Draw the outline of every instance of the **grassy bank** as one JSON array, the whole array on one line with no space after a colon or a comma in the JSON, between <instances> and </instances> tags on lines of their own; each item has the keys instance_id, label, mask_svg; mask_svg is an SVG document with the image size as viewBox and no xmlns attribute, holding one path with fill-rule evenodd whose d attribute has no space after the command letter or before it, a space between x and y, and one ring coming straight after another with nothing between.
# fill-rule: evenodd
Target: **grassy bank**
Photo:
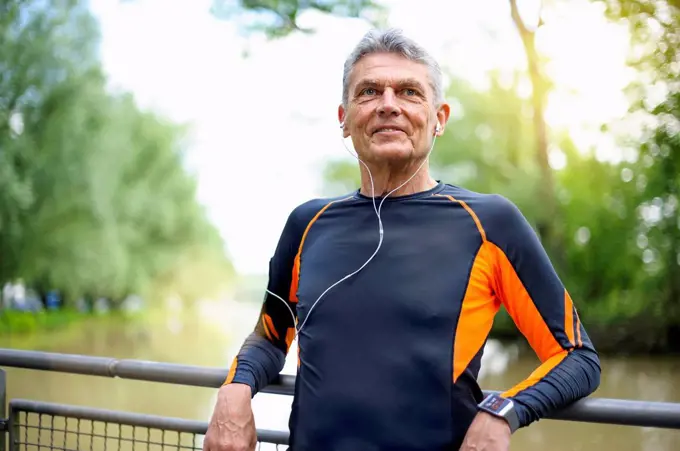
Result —
<instances>
[{"instance_id":1,"label":"grassy bank","mask_svg":"<svg viewBox=\"0 0 680 451\"><path fill-rule=\"evenodd\" d=\"M0 312L0 336L29 336L36 333L41 333L72 328L76 327L84 321L96 320L107 321L128 321L136 319L139 315L132 315L117 311L111 311L105 314L80 312L74 309L46 310L38 312L21 311L2 309Z\"/></svg>"},{"instance_id":2,"label":"grassy bank","mask_svg":"<svg viewBox=\"0 0 680 451\"><path fill-rule=\"evenodd\" d=\"M36 332L40 332L66 328L92 315L79 312L75 310L64 310L33 312L3 309L0 312L0 335L24 335Z\"/></svg>"}]
</instances>

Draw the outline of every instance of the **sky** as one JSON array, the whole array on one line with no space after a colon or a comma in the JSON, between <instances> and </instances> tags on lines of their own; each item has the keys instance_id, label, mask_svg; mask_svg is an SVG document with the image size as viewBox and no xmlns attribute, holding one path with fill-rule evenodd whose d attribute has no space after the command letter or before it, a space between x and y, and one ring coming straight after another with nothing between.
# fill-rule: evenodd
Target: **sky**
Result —
<instances>
[{"instance_id":1,"label":"sky","mask_svg":"<svg viewBox=\"0 0 680 451\"><path fill-rule=\"evenodd\" d=\"M291 210L307 200L323 195L321 174L325 162L332 158L351 158L343 146L337 118L343 61L370 26L361 20L336 18L310 12L300 17L301 24L318 29L314 35L295 35L271 42L258 35L244 36L236 19L220 20L210 14L210 0L90 0L92 10L100 23L102 40L100 52L111 90L132 91L139 105L191 126L188 165L199 181L198 196L225 240L230 257L241 274L265 273L283 226ZM624 66L628 41L624 28L606 23L597 7L584 0L554 2L557 6L546 10L545 23L538 36L539 49L549 57L548 71L558 88L550 100L546 116L551 126L567 127L581 146L595 145L602 158L616 158L615 148L597 132L600 123L623 116L628 106L622 92L632 75ZM390 26L397 26L427 49L448 72L467 79L483 90L489 69L509 70L526 66L520 39L512 23L507 0L480 0L465 2L445 0L387 0ZM525 14L533 9L537 0L519 0ZM553 167L560 167L560 154L557 150L550 155Z\"/></svg>"}]
</instances>

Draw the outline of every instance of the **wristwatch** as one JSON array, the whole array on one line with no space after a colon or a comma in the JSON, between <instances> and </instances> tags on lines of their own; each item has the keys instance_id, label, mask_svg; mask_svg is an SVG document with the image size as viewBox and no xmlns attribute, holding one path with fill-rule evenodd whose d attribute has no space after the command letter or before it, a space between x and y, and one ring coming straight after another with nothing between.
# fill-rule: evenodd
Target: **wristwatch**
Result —
<instances>
[{"instance_id":1,"label":"wristwatch","mask_svg":"<svg viewBox=\"0 0 680 451\"><path fill-rule=\"evenodd\" d=\"M500 418L503 418L510 426L511 433L514 433L519 427L519 419L512 400L500 396L496 394L489 394L478 406L479 409Z\"/></svg>"}]
</instances>

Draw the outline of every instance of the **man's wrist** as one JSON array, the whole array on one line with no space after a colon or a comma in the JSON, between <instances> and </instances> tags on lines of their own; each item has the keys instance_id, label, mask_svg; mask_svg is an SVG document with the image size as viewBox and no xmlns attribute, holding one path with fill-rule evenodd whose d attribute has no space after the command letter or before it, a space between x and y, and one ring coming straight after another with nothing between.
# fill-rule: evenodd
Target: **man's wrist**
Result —
<instances>
[{"instance_id":1,"label":"man's wrist","mask_svg":"<svg viewBox=\"0 0 680 451\"><path fill-rule=\"evenodd\" d=\"M247 401L249 403L253 395L252 386L251 388L248 384L236 382L232 382L223 385L220 387L218 396L224 396L228 398L233 401L236 400L240 400Z\"/></svg>"},{"instance_id":2,"label":"man's wrist","mask_svg":"<svg viewBox=\"0 0 680 451\"><path fill-rule=\"evenodd\" d=\"M484 399L478 406L479 410L495 417L504 420L508 425L512 434L520 427L519 417L513 400L508 398L504 398L499 395L491 394Z\"/></svg>"},{"instance_id":3,"label":"man's wrist","mask_svg":"<svg viewBox=\"0 0 680 451\"><path fill-rule=\"evenodd\" d=\"M497 424L507 430L508 434L512 436L512 430L507 420L503 418L497 416L483 410L478 410L477 416L483 417L488 421Z\"/></svg>"}]
</instances>

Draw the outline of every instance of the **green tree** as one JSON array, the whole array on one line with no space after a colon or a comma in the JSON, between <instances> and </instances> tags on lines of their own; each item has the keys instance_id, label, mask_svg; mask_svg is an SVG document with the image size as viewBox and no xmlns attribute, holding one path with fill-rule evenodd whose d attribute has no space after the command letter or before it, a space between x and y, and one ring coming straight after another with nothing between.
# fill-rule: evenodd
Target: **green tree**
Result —
<instances>
[{"instance_id":1,"label":"green tree","mask_svg":"<svg viewBox=\"0 0 680 451\"><path fill-rule=\"evenodd\" d=\"M0 67L8 68L6 77L2 77L0 143L3 176L0 182L0 283L18 277L40 290L59 289L70 302L81 296L92 297L104 296L118 302L132 292L149 296L170 290L192 299L216 292L234 272L225 254L224 243L196 199L196 182L184 167L186 129L151 112L141 111L130 94L110 94L95 51L98 40L97 27L84 2L75 0L47 3L36 1L3 4L2 29L3 42ZM189 270L194 277L179 277Z\"/></svg>"},{"instance_id":2,"label":"green tree","mask_svg":"<svg viewBox=\"0 0 680 451\"><path fill-rule=\"evenodd\" d=\"M35 1L22 1L0 0L0 99L0 281L16 276L17 247L13 245L23 232L18 217L34 202L34 194L25 170L36 155L29 136L21 133L25 114L39 106L45 96L53 87L78 71L86 71L89 63L93 63L98 41L94 33L95 25L85 5L75 0L56 1L48 8Z\"/></svg>"},{"instance_id":3,"label":"green tree","mask_svg":"<svg viewBox=\"0 0 680 451\"><path fill-rule=\"evenodd\" d=\"M631 33L631 51L630 64L638 70L639 78L630 87L628 92L632 102L631 117L645 117L641 136L628 136L626 144L638 148L638 159L629 167L637 190L635 200L638 216L638 224L634 230L637 247L637 258L643 263L639 272L632 274L638 285L638 295L646 304L644 324L657 333L649 340L655 348L677 348L680 341L680 225L679 218L680 186L680 49L680 4L673 0L662 1L640 0L596 0L605 5L605 12L611 20L626 23ZM658 92L665 93L665 99L656 101Z\"/></svg>"}]
</instances>

